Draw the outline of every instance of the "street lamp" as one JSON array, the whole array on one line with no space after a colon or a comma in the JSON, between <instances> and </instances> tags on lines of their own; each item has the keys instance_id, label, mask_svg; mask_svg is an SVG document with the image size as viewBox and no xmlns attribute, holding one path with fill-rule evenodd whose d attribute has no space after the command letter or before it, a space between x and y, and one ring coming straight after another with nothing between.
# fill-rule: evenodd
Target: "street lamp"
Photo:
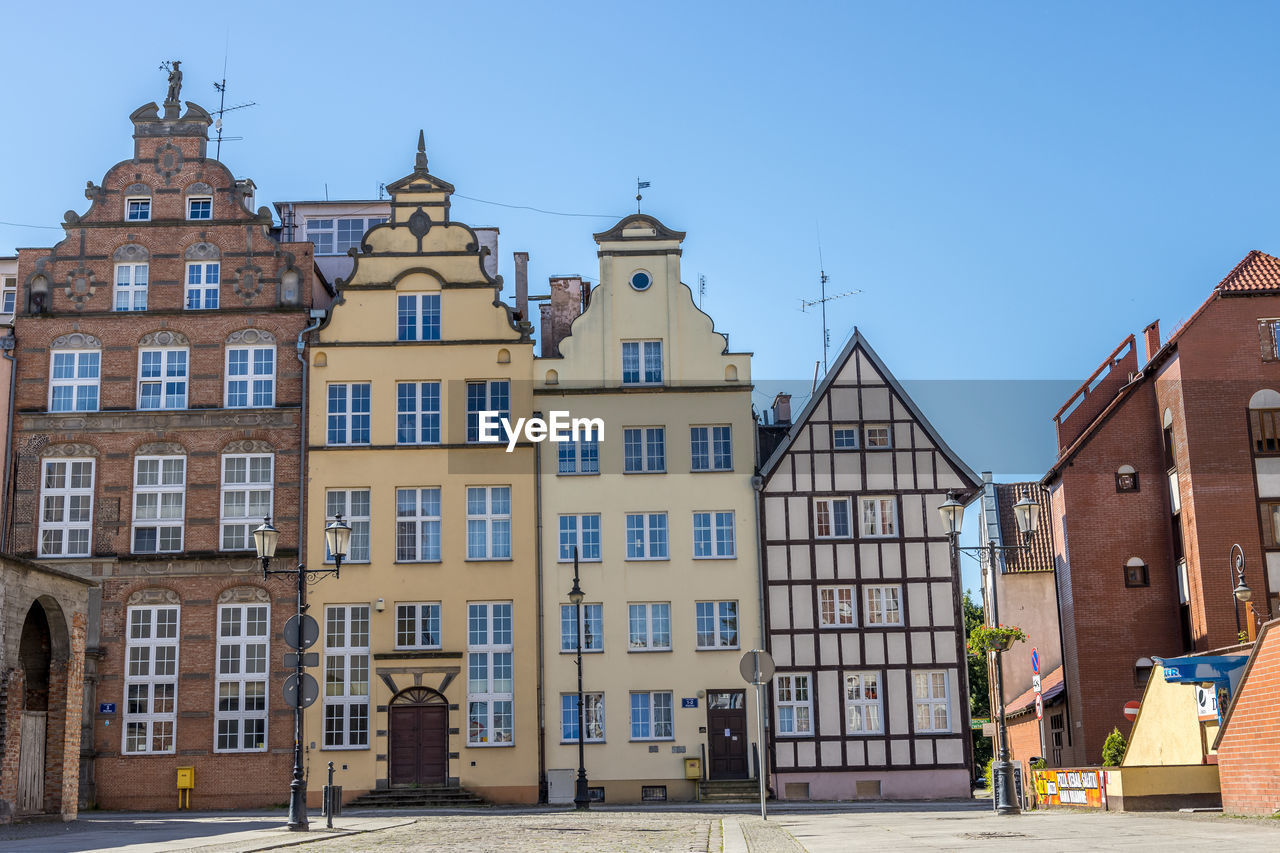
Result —
<instances>
[{"instance_id":1,"label":"street lamp","mask_svg":"<svg viewBox=\"0 0 1280 853\"><path fill-rule=\"evenodd\" d=\"M576 781L574 803L577 810L589 810L589 795L588 782L585 766L585 720L583 683L582 636L583 632L582 607L584 596L579 579L578 550L576 545L573 550L574 568L573 584L569 593L569 599L575 608L575 632L577 639L576 649L577 685L578 761L578 772Z\"/></svg>"},{"instance_id":2,"label":"street lamp","mask_svg":"<svg viewBox=\"0 0 1280 853\"><path fill-rule=\"evenodd\" d=\"M334 562L333 569L309 570L301 563L291 569L269 569L270 564L275 555L279 532L271 525L269 516L252 534L256 553L262 564L264 580L273 575L294 575L296 579L297 621L298 643L295 670L296 686L294 763L289 802L289 829L293 831L305 831L309 829L305 799L306 795L303 774L303 725L305 665L302 642L304 623L308 606L306 599L307 581L317 579L331 573L337 577L349 544L350 528L339 513L325 529L326 544Z\"/></svg>"},{"instance_id":3,"label":"street lamp","mask_svg":"<svg viewBox=\"0 0 1280 853\"><path fill-rule=\"evenodd\" d=\"M1245 558L1242 547L1238 544L1234 544L1231 549L1229 560L1229 570L1234 570L1233 608L1235 616L1238 639L1241 632L1241 626L1239 604L1251 602L1253 593L1244 580Z\"/></svg>"},{"instance_id":4,"label":"street lamp","mask_svg":"<svg viewBox=\"0 0 1280 853\"><path fill-rule=\"evenodd\" d=\"M948 492L947 500L938 507L955 561L961 552L981 561L986 558L984 570L984 589L986 566L995 571L997 553L1022 551L1028 549L1031 536L1037 530L1040 506L1030 495L1025 495L1013 505L1015 521L1022 539L1022 544L1009 546L998 545L990 538L986 546L962 547L957 544L963 523L964 505L957 500L954 492ZM992 763L993 786L993 798L997 814L1007 815L1020 813L1012 787L1012 771L1008 747L1008 736L1002 686L1002 651L997 649L995 663L995 693L999 706L999 719L997 727L998 752L996 761ZM999 617L996 580L993 575L991 585L991 618L994 625L999 625Z\"/></svg>"}]
</instances>

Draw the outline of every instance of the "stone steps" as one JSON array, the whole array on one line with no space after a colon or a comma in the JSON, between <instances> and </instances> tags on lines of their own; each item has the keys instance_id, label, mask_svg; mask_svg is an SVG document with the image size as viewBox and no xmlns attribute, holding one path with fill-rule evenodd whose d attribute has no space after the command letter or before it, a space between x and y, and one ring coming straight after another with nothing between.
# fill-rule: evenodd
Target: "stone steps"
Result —
<instances>
[{"instance_id":1,"label":"stone steps","mask_svg":"<svg viewBox=\"0 0 1280 853\"><path fill-rule=\"evenodd\" d=\"M373 790L345 804L345 808L408 808L431 807L470 807L486 805L485 801L466 789L455 786L425 786L421 787L399 787Z\"/></svg>"}]
</instances>

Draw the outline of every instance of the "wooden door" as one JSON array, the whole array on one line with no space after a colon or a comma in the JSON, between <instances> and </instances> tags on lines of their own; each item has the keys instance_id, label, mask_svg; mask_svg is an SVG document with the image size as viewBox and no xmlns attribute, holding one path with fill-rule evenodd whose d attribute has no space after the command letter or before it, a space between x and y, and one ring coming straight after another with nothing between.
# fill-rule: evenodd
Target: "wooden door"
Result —
<instances>
[{"instance_id":1,"label":"wooden door","mask_svg":"<svg viewBox=\"0 0 1280 853\"><path fill-rule=\"evenodd\" d=\"M21 717L18 777L18 812L28 814L42 813L44 809L44 787L47 714L42 711L24 711Z\"/></svg>"},{"instance_id":2,"label":"wooden door","mask_svg":"<svg viewBox=\"0 0 1280 853\"><path fill-rule=\"evenodd\" d=\"M709 779L749 779L747 749L747 722L744 690L728 691L707 691Z\"/></svg>"},{"instance_id":3,"label":"wooden door","mask_svg":"<svg viewBox=\"0 0 1280 853\"><path fill-rule=\"evenodd\" d=\"M389 782L392 786L423 785L439 785L445 783L447 770L447 709L444 704L414 705L391 705L390 712Z\"/></svg>"}]
</instances>

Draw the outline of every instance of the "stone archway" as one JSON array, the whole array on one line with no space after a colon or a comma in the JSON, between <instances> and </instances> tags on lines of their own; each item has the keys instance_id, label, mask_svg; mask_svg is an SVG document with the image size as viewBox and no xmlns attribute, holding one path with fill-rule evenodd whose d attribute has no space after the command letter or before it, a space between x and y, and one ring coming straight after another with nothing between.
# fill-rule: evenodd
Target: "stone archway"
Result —
<instances>
[{"instance_id":1,"label":"stone archway","mask_svg":"<svg viewBox=\"0 0 1280 853\"><path fill-rule=\"evenodd\" d=\"M21 705L17 809L20 814L39 814L45 811L45 778L48 767L48 721L52 672L53 644L48 617L38 600L32 604L23 623L19 646L19 663L23 678Z\"/></svg>"},{"instance_id":2,"label":"stone archway","mask_svg":"<svg viewBox=\"0 0 1280 853\"><path fill-rule=\"evenodd\" d=\"M392 698L389 708L388 784L392 786L413 786L442 785L446 783L448 772L448 705L444 696L433 689L421 686L413 686L402 691Z\"/></svg>"}]
</instances>

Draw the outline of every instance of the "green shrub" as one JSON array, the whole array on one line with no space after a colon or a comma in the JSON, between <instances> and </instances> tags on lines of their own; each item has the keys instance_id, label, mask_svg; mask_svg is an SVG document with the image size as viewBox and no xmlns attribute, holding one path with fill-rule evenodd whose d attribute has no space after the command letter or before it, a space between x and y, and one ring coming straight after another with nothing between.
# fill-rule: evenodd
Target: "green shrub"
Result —
<instances>
[{"instance_id":1,"label":"green shrub","mask_svg":"<svg viewBox=\"0 0 1280 853\"><path fill-rule=\"evenodd\" d=\"M1127 747L1127 741L1117 728L1114 728L1112 733L1107 736L1102 749L1103 766L1111 767L1120 766L1123 760Z\"/></svg>"},{"instance_id":2,"label":"green shrub","mask_svg":"<svg viewBox=\"0 0 1280 853\"><path fill-rule=\"evenodd\" d=\"M983 773L983 777L985 781L985 785L988 790L993 790L992 771L992 766L994 762L994 758L987 760Z\"/></svg>"}]
</instances>

